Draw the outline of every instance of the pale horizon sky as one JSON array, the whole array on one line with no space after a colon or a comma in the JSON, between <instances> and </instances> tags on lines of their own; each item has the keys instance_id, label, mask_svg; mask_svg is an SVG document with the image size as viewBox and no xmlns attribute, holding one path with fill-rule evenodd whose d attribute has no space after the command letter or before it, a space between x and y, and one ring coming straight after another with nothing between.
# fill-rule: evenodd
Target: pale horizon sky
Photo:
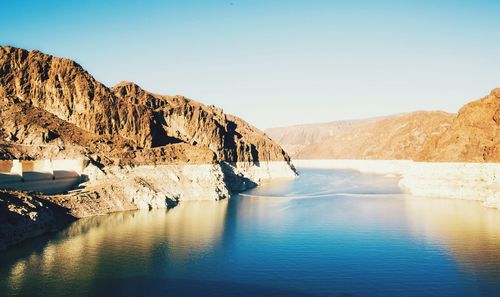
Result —
<instances>
[{"instance_id":1,"label":"pale horizon sky","mask_svg":"<svg viewBox=\"0 0 500 297\"><path fill-rule=\"evenodd\" d=\"M487 95L492 88L500 87L500 17L500 1L375 1L111 1L0 1L0 44L39 50L52 55L70 58L78 62L98 80L110 87L121 81L132 81L151 92L171 95L180 94L207 104L214 104L262 129L272 127L370 117L420 110L442 110L455 113L463 104Z\"/></svg>"}]
</instances>

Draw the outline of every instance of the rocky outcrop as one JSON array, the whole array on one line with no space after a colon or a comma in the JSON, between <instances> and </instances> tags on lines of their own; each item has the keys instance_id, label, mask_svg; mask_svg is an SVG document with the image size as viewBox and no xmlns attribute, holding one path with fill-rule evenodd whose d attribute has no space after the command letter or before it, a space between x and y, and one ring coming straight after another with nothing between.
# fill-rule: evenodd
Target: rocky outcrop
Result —
<instances>
[{"instance_id":1,"label":"rocky outcrop","mask_svg":"<svg viewBox=\"0 0 500 297\"><path fill-rule=\"evenodd\" d=\"M56 229L56 219L53 211L42 203L40 199L35 196L24 193L14 192L0 191L0 250L4 249L8 246L18 243L28 238L34 237Z\"/></svg>"},{"instance_id":2,"label":"rocky outcrop","mask_svg":"<svg viewBox=\"0 0 500 297\"><path fill-rule=\"evenodd\" d=\"M138 104L144 104L154 109L155 116L162 124L162 128L171 141L180 141L193 144L200 144L208 147L217 154L217 159L229 162L240 162L290 160L286 154L279 145L268 138L263 132L234 116L224 114L222 110L214 106L207 106L181 96L160 96L145 91L133 83L123 82L112 88L116 96L121 97ZM158 143L169 140L157 140Z\"/></svg>"},{"instance_id":3,"label":"rocky outcrop","mask_svg":"<svg viewBox=\"0 0 500 297\"><path fill-rule=\"evenodd\" d=\"M494 89L490 94L482 99L475 101L469 103L460 109L458 115L453 121L448 129L443 132L429 139L426 143L423 149L415 159L419 161L442 162L500 162L500 89Z\"/></svg>"},{"instance_id":4,"label":"rocky outcrop","mask_svg":"<svg viewBox=\"0 0 500 297\"><path fill-rule=\"evenodd\" d=\"M229 197L229 192L224 180L223 172L218 164L179 164L177 165L151 165L129 166L111 166L101 169L91 165L86 168L84 173L88 181L81 185L81 189L62 195L44 196L43 199L67 209L70 215L79 218L107 214L111 212L144 209L154 209L172 207L182 200L219 200Z\"/></svg>"},{"instance_id":5,"label":"rocky outcrop","mask_svg":"<svg viewBox=\"0 0 500 297\"><path fill-rule=\"evenodd\" d=\"M152 146L151 131L155 123L150 109L145 106L131 104L122 98L115 97L107 87L97 81L77 63L69 59L59 58L44 54L38 51L31 51L5 46L0 48L0 97L6 97L17 98L36 107L40 107L50 113L89 132L101 135L119 135L132 140L140 146Z\"/></svg>"},{"instance_id":6,"label":"rocky outcrop","mask_svg":"<svg viewBox=\"0 0 500 297\"><path fill-rule=\"evenodd\" d=\"M448 128L454 115L443 112L414 112L412 113L387 117L354 125L347 129L342 130L336 133L322 141L306 146L292 156L297 159L377 159L381 160L398 159L412 159L419 153L427 139L432 136L439 134Z\"/></svg>"}]
</instances>

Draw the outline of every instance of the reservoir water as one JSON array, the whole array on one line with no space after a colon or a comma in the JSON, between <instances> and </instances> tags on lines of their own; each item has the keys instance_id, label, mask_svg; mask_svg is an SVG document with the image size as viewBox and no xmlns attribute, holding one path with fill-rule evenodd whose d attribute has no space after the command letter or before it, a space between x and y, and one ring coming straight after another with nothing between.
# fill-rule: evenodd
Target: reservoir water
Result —
<instances>
[{"instance_id":1,"label":"reservoir water","mask_svg":"<svg viewBox=\"0 0 500 297\"><path fill-rule=\"evenodd\" d=\"M297 180L266 185L233 197L226 201L184 203L170 210L135 211L79 220L57 233L29 241L0 254L0 296L285 296L500 296L500 211L484 208L478 202L413 197L402 193L397 186L397 178L362 174L352 171L302 169Z\"/></svg>"}]
</instances>

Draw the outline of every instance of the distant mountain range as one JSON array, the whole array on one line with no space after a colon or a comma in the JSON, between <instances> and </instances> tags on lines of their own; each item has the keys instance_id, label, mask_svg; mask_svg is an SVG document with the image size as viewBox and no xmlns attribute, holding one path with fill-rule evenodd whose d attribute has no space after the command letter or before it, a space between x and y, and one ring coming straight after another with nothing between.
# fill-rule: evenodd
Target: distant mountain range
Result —
<instances>
[{"instance_id":1,"label":"distant mountain range","mask_svg":"<svg viewBox=\"0 0 500 297\"><path fill-rule=\"evenodd\" d=\"M481 162L500 162L500 89L495 89L485 98L469 103L460 110L458 115L439 111L421 111L375 118L293 126L267 129L265 132L282 146L295 159L411 159L420 161Z\"/></svg>"},{"instance_id":2,"label":"distant mountain range","mask_svg":"<svg viewBox=\"0 0 500 297\"><path fill-rule=\"evenodd\" d=\"M290 154L294 155L298 153L307 146L321 142L332 136L349 129L360 124L373 122L382 118L370 118L368 119L361 119L336 121L325 123L295 125L287 127L270 128L265 131L269 136L282 145L283 148Z\"/></svg>"}]
</instances>

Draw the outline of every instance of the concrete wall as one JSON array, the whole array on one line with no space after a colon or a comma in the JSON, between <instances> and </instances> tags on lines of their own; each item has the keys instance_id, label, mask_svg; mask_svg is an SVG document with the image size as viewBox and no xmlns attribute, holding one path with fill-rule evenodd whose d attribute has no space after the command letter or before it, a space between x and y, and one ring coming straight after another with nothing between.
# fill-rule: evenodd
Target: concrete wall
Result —
<instances>
[{"instance_id":1,"label":"concrete wall","mask_svg":"<svg viewBox=\"0 0 500 297\"><path fill-rule=\"evenodd\" d=\"M21 163L17 160L0 160L0 186L5 183L20 182L22 181L22 167Z\"/></svg>"},{"instance_id":2,"label":"concrete wall","mask_svg":"<svg viewBox=\"0 0 500 297\"><path fill-rule=\"evenodd\" d=\"M6 189L17 190L41 192L49 194L53 194L69 190L81 181L81 175L85 165L83 159L65 160L50 160L0 160L0 188Z\"/></svg>"},{"instance_id":3,"label":"concrete wall","mask_svg":"<svg viewBox=\"0 0 500 297\"><path fill-rule=\"evenodd\" d=\"M0 173L3 174L10 173L13 166L13 160L0 160Z\"/></svg>"}]
</instances>

